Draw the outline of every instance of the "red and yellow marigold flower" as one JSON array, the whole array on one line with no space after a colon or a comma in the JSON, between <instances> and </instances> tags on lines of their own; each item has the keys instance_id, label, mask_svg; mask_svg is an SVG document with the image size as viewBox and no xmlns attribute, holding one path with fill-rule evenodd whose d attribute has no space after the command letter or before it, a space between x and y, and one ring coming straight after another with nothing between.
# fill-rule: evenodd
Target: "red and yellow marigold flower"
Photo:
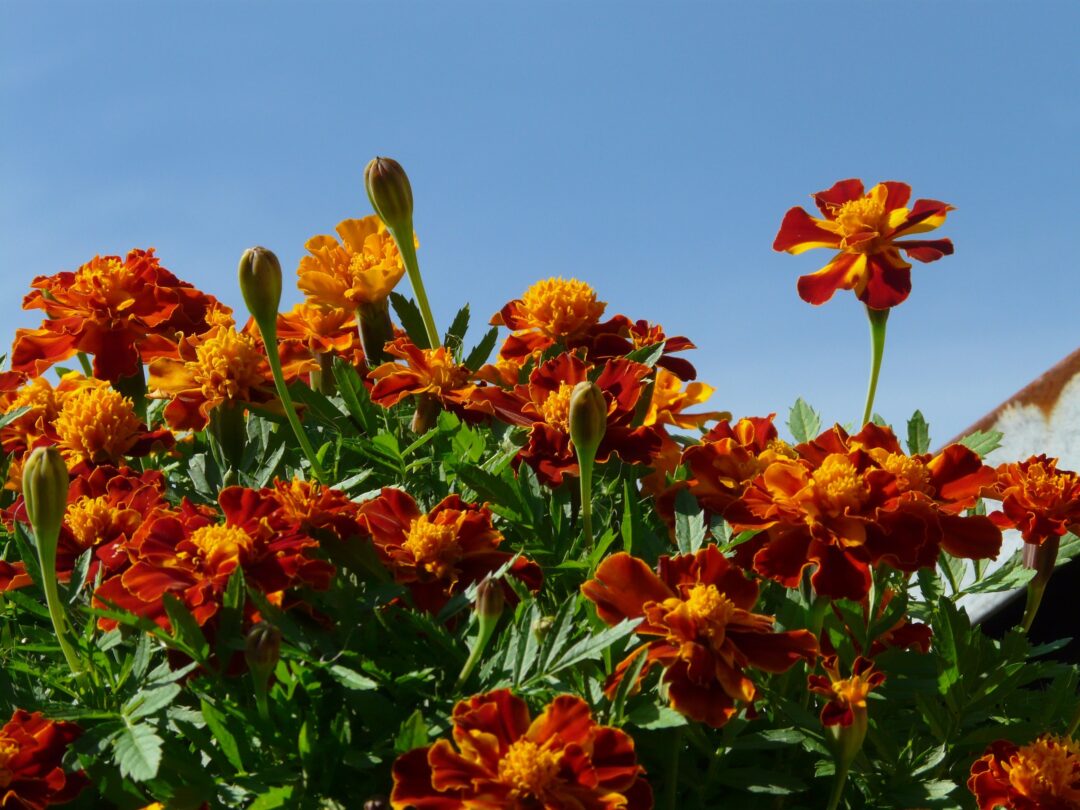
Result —
<instances>
[{"instance_id":1,"label":"red and yellow marigold flower","mask_svg":"<svg viewBox=\"0 0 1080 810\"><path fill-rule=\"evenodd\" d=\"M837 656L823 658L821 664L828 676L814 674L808 675L808 689L829 699L821 711L821 721L826 727L833 726L850 727L854 725L862 726L864 734L867 720L867 700L869 693L884 682L886 676L876 669L871 660L860 656L853 663L850 678L841 677Z\"/></svg>"},{"instance_id":2,"label":"red and yellow marigold flower","mask_svg":"<svg viewBox=\"0 0 1080 810\"><path fill-rule=\"evenodd\" d=\"M380 219L374 215L359 219L345 219L336 228L340 241L331 235L319 235L308 240L305 245L310 255L302 258L298 268L298 286L312 304L354 312L362 305L384 301L404 275L405 267L393 238Z\"/></svg>"},{"instance_id":3,"label":"red and yellow marigold flower","mask_svg":"<svg viewBox=\"0 0 1080 810\"><path fill-rule=\"evenodd\" d=\"M219 502L225 522L218 522L214 511L206 507L196 507L185 501L178 510L162 510L148 516L126 545L130 565L104 582L94 593L97 601L111 604L169 627L162 599L165 593L171 593L186 606L200 625L204 625L217 614L230 576L239 568L243 569L247 585L265 593L271 602L287 607L288 591L303 587L326 590L335 571L332 565L313 556L319 542L282 514L281 504L271 491L257 491L231 486L221 491ZM114 621L102 618L99 623L106 629L116 625Z\"/></svg>"},{"instance_id":4,"label":"red and yellow marigold flower","mask_svg":"<svg viewBox=\"0 0 1080 810\"><path fill-rule=\"evenodd\" d=\"M61 764L68 747L83 733L75 723L45 719L41 713L16 709L7 723L0 727L0 807L13 810L38 810L72 801L89 783L83 771L66 772Z\"/></svg>"},{"instance_id":5,"label":"red and yellow marigold flower","mask_svg":"<svg viewBox=\"0 0 1080 810\"><path fill-rule=\"evenodd\" d=\"M1000 740L990 745L985 755L973 764L967 787L976 798L980 810L994 810L1001 807L1007 810L1075 810L1080 807L1080 746L1074 739L1047 734L1024 746L1018 746L1008 741Z\"/></svg>"},{"instance_id":6,"label":"red and yellow marigold flower","mask_svg":"<svg viewBox=\"0 0 1080 810\"><path fill-rule=\"evenodd\" d=\"M656 665L664 668L662 682L673 708L691 718L719 728L737 712L737 704L752 704L758 695L757 687L745 670L751 668L774 673L785 672L801 659L813 661L818 653L818 642L808 630L774 632L774 617L751 612L758 598L758 585L724 557L713 544L693 554L660 557L658 575L641 560L621 552L604 559L593 578L582 586L582 594L595 603L599 617L612 626L625 619L641 619L634 632L651 640L635 650L618 667L606 690L612 694L638 656L647 656L640 678Z\"/></svg>"},{"instance_id":7,"label":"red and yellow marigold flower","mask_svg":"<svg viewBox=\"0 0 1080 810\"><path fill-rule=\"evenodd\" d=\"M388 409L409 396L416 395L428 396L438 401L443 407L468 420L475 421L491 414L493 408L472 396L477 386L472 380L473 375L469 367L456 363L452 350L441 346L435 349L420 349L405 336L386 344L385 353L404 362L387 362L368 372L368 378L375 382L370 392L371 401Z\"/></svg>"},{"instance_id":8,"label":"red and yellow marigold flower","mask_svg":"<svg viewBox=\"0 0 1080 810\"><path fill-rule=\"evenodd\" d=\"M700 382L690 382L683 386L683 381L673 373L660 367L656 372L651 400L643 422L644 425L662 424L684 429L701 428L706 422L730 419L731 415L725 412L710 412L686 413L685 411L708 400L715 391L713 387Z\"/></svg>"},{"instance_id":9,"label":"red and yellow marigold flower","mask_svg":"<svg viewBox=\"0 0 1080 810\"><path fill-rule=\"evenodd\" d=\"M126 564L125 544L132 537L147 515L166 506L164 477L159 471L150 470L138 473L128 468L80 465L73 470L68 495L68 503L58 540L56 566L59 581L68 582L79 557L89 549L93 549L94 555L87 573L87 582L93 582L99 570L109 574ZM31 582L23 563L0 561L0 591L12 590L28 586ZM29 522L22 496L3 515L5 524L10 526L13 521Z\"/></svg>"},{"instance_id":10,"label":"red and yellow marigold flower","mask_svg":"<svg viewBox=\"0 0 1080 810\"><path fill-rule=\"evenodd\" d=\"M324 307L306 303L296 304L289 312L278 314L277 327L279 350L284 375L287 380L293 380L315 371L323 370L322 362L324 358L336 355L345 358L348 363L362 368L363 358L355 312L349 309Z\"/></svg>"},{"instance_id":11,"label":"red and yellow marigold flower","mask_svg":"<svg viewBox=\"0 0 1080 810\"><path fill-rule=\"evenodd\" d=\"M442 810L556 808L583 810L650 810L654 798L637 761L633 740L623 731L596 723L586 702L574 695L559 695L533 720L526 703L504 688L458 702L452 712L453 742L443 739L400 756L394 764L391 804L395 810Z\"/></svg>"},{"instance_id":12,"label":"red and yellow marigold flower","mask_svg":"<svg viewBox=\"0 0 1080 810\"><path fill-rule=\"evenodd\" d=\"M841 252L822 269L799 279L798 290L803 300L816 305L829 300L837 289L851 289L869 308L883 310L898 305L907 298L911 287L911 264L901 256L901 252L922 262L930 262L953 253L953 245L949 239L926 240L902 238L934 230L942 224L953 206L934 200L918 199L908 208L911 190L907 184L891 181L880 183L865 193L860 179L838 181L834 186L812 196L823 218L814 217L798 206L787 211L773 246L775 250L798 254L813 248L831 248Z\"/></svg>"},{"instance_id":13,"label":"red and yellow marigold flower","mask_svg":"<svg viewBox=\"0 0 1080 810\"><path fill-rule=\"evenodd\" d=\"M545 348L556 343L566 344L568 339L582 335L599 322L606 306L606 302L598 301L595 290L588 284L578 280L553 277L533 284L521 298L509 302L491 320L492 325L504 325L527 345L537 342Z\"/></svg>"},{"instance_id":14,"label":"red and yellow marigold flower","mask_svg":"<svg viewBox=\"0 0 1080 810\"><path fill-rule=\"evenodd\" d=\"M506 390L492 386L475 390L476 407L491 406L496 417L507 423L530 428L528 442L515 458L515 464L525 461L534 469L542 482L554 486L561 484L564 474L578 475L579 471L569 432L569 413L570 395L577 383L587 380L594 368L575 354L565 353L556 356L532 371L528 383ZM660 429L655 426L633 426L634 418L638 403L645 390L645 380L652 370L647 366L621 358L606 362L595 380L608 404L607 428L596 455L596 463L603 463L615 454L628 464L649 464L661 449L662 441Z\"/></svg>"},{"instance_id":15,"label":"red and yellow marigold flower","mask_svg":"<svg viewBox=\"0 0 1080 810\"><path fill-rule=\"evenodd\" d=\"M996 557L1001 545L1001 533L986 516L957 514L975 503L991 472L972 451L955 444L936 456L905 456L891 431L869 423L858 435L850 436L838 426L795 448L798 457L775 460L756 478L741 498L744 512L754 516L739 528L765 528L761 534L737 549L738 560L788 587L797 587L805 569L812 568L811 582L817 593L834 598L862 599L869 591L871 566L883 562L907 572L936 565L940 548L957 557L977 559Z\"/></svg>"},{"instance_id":16,"label":"red and yellow marigold flower","mask_svg":"<svg viewBox=\"0 0 1080 810\"><path fill-rule=\"evenodd\" d=\"M200 335L183 338L178 342L176 358L163 357L151 362L148 386L152 397L170 399L164 410L165 421L175 430L201 430L207 426L212 409L228 406L264 405L275 401L275 394L269 365L258 338L246 332L237 332L233 326L221 324Z\"/></svg>"},{"instance_id":17,"label":"red and yellow marigold flower","mask_svg":"<svg viewBox=\"0 0 1080 810\"><path fill-rule=\"evenodd\" d=\"M997 469L997 479L993 484L994 497L1001 499L1001 510L991 514L991 519L1002 528L1013 528L1019 530L1025 543L1039 545L1052 538L1059 538L1068 531L1070 526L1080 525L1080 476L1073 472L1057 469L1058 459L1039 454L1019 463L1003 464Z\"/></svg>"},{"instance_id":18,"label":"red and yellow marigold flower","mask_svg":"<svg viewBox=\"0 0 1080 810\"><path fill-rule=\"evenodd\" d=\"M158 337L174 342L179 335L201 332L207 328L207 311L222 306L211 296L203 294L162 267L152 251L132 250L123 260L118 256L97 256L76 271L35 278L23 303L24 309L42 309L48 318L39 329L18 329L12 353L12 369L38 375L56 363L82 352L94 356L94 376L114 382L141 372L142 363L151 359L141 352Z\"/></svg>"},{"instance_id":19,"label":"red and yellow marigold flower","mask_svg":"<svg viewBox=\"0 0 1080 810\"><path fill-rule=\"evenodd\" d=\"M328 531L342 541L362 535L362 530L358 522L359 506L343 492L309 480L293 479L289 481L274 480L273 493L280 506L281 514L288 522L297 524L308 533Z\"/></svg>"},{"instance_id":20,"label":"red and yellow marigold flower","mask_svg":"<svg viewBox=\"0 0 1080 810\"><path fill-rule=\"evenodd\" d=\"M457 494L448 496L427 513L422 512L410 495L398 489L383 488L380 496L359 506L359 520L370 535L377 553L398 583L407 587L417 608L436 614L452 596L497 570L515 556L499 548L505 538L493 527L491 512L486 506L464 503ZM518 557L507 573L521 580L530 590L537 591L542 583L542 574L537 563ZM517 601L513 591L504 584L505 597L512 602Z\"/></svg>"}]
</instances>

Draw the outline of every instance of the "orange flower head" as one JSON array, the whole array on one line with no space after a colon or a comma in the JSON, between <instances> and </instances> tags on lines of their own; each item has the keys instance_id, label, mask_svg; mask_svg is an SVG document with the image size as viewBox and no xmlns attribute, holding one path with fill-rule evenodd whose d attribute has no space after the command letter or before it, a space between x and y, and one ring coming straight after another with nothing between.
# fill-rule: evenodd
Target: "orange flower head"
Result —
<instances>
[{"instance_id":1,"label":"orange flower head","mask_svg":"<svg viewBox=\"0 0 1080 810\"><path fill-rule=\"evenodd\" d=\"M837 453L828 455L818 468L811 475L808 501L825 515L836 517L858 509L868 500L870 493L868 485L855 465L847 455Z\"/></svg>"},{"instance_id":2,"label":"orange flower head","mask_svg":"<svg viewBox=\"0 0 1080 810\"><path fill-rule=\"evenodd\" d=\"M491 413L491 409L472 397L477 385L472 380L473 375L469 367L456 363L452 350L441 346L434 349L421 349L404 336L385 344L385 353L404 362L389 361L368 372L368 378L374 382L370 395L373 402L388 409L409 396L424 395L434 398L444 407L468 421L478 421Z\"/></svg>"},{"instance_id":3,"label":"orange flower head","mask_svg":"<svg viewBox=\"0 0 1080 810\"><path fill-rule=\"evenodd\" d=\"M991 810L1001 807L1011 810L1069 810L1080 807L1080 746L1071 738L1045 734L1029 744L1019 747L1004 740L993 743L984 756L973 764L968 787L977 799L980 810Z\"/></svg>"},{"instance_id":4,"label":"orange flower head","mask_svg":"<svg viewBox=\"0 0 1080 810\"><path fill-rule=\"evenodd\" d=\"M223 525L208 525L196 529L191 535L188 542L197 549L203 565L209 571L217 571L225 563L241 564L246 558L254 545L254 540L242 527Z\"/></svg>"},{"instance_id":5,"label":"orange flower head","mask_svg":"<svg viewBox=\"0 0 1080 810\"><path fill-rule=\"evenodd\" d=\"M402 548L413 555L417 565L439 578L444 579L452 576L453 567L461 559L462 551L457 539L460 521L452 523L432 522L427 515L419 515L411 524Z\"/></svg>"},{"instance_id":6,"label":"orange flower head","mask_svg":"<svg viewBox=\"0 0 1080 810\"><path fill-rule=\"evenodd\" d=\"M135 413L133 402L106 385L86 385L66 398L54 425L59 445L69 459L82 460L98 463L118 461L133 447L143 429L143 425Z\"/></svg>"},{"instance_id":7,"label":"orange flower head","mask_svg":"<svg viewBox=\"0 0 1080 810\"><path fill-rule=\"evenodd\" d=\"M862 657L857 658L853 665L851 677L845 678L840 676L837 656L830 656L821 662L828 676L810 675L808 681L810 690L830 698L822 711L821 720L826 727L839 725L846 727L858 722L866 723L867 699L870 693L884 682L885 676L875 668L870 660Z\"/></svg>"},{"instance_id":8,"label":"orange flower head","mask_svg":"<svg viewBox=\"0 0 1080 810\"><path fill-rule=\"evenodd\" d=\"M405 267L393 238L378 216L373 215L359 219L348 219L339 223L336 229L341 241L327 235L315 236L304 245L311 255L302 258L298 270L299 286L310 302L323 306L354 311L361 305L384 301L405 273Z\"/></svg>"},{"instance_id":9,"label":"orange flower head","mask_svg":"<svg viewBox=\"0 0 1080 810\"><path fill-rule=\"evenodd\" d=\"M98 497L83 497L68 506L65 517L66 523L78 545L82 548L89 548L96 544L97 540L108 535L120 522L120 510L105 496Z\"/></svg>"},{"instance_id":10,"label":"orange flower head","mask_svg":"<svg viewBox=\"0 0 1080 810\"><path fill-rule=\"evenodd\" d=\"M20 387L11 392L5 410L5 414L24 408L28 410L0 430L0 443L6 453L19 454L34 446L44 436L60 412L62 397L45 377L31 377Z\"/></svg>"},{"instance_id":11,"label":"orange flower head","mask_svg":"<svg viewBox=\"0 0 1080 810\"><path fill-rule=\"evenodd\" d=\"M548 394L540 406L541 415L546 423L564 433L569 434L569 416L571 395L575 386L561 381L558 388Z\"/></svg>"},{"instance_id":12,"label":"orange flower head","mask_svg":"<svg viewBox=\"0 0 1080 810\"><path fill-rule=\"evenodd\" d=\"M663 368L657 368L651 401L643 422L644 425L663 424L685 429L700 427L706 422L731 418L731 414L724 412L709 412L693 414L684 413L685 410L708 400L716 389L701 382L689 382L684 389L678 376Z\"/></svg>"},{"instance_id":13,"label":"orange flower head","mask_svg":"<svg viewBox=\"0 0 1080 810\"><path fill-rule=\"evenodd\" d=\"M933 230L940 226L953 207L939 201L920 199L907 208L911 190L906 184L891 181L880 183L864 194L863 183L855 178L838 182L831 188L813 195L823 218L813 217L800 207L789 209L773 244L774 250L797 254L818 247L831 248L841 252L821 270L799 279L799 294L808 304L821 304L830 299L837 289L851 289L871 309L888 309L904 301L911 289L910 264L900 253L923 262L932 262L954 251L949 239L925 240L900 238Z\"/></svg>"},{"instance_id":14,"label":"orange flower head","mask_svg":"<svg viewBox=\"0 0 1080 810\"><path fill-rule=\"evenodd\" d=\"M73 723L45 719L39 712L31 713L17 708L9 721L0 728L0 806L28 810L38 810L72 801L87 785L88 781L83 772L67 773L62 769L62 760L70 744L82 734L81 729Z\"/></svg>"},{"instance_id":15,"label":"orange flower head","mask_svg":"<svg viewBox=\"0 0 1080 810\"><path fill-rule=\"evenodd\" d=\"M399 757L393 767L394 787L390 804L397 810L413 807L436 807L452 810L474 807L505 808L581 808L585 810L649 810L653 805L652 793L637 762L632 739L622 730L597 725L585 701L573 695L559 695L533 720L525 702L504 689L462 700L453 708L453 742L443 739Z\"/></svg>"},{"instance_id":16,"label":"orange flower head","mask_svg":"<svg viewBox=\"0 0 1080 810\"><path fill-rule=\"evenodd\" d=\"M266 361L252 336L240 333L233 329L220 329L197 346L195 361L192 368L192 373L204 396L209 400L245 400L250 396L251 390L263 382L262 364Z\"/></svg>"},{"instance_id":17,"label":"orange flower head","mask_svg":"<svg viewBox=\"0 0 1080 810\"><path fill-rule=\"evenodd\" d=\"M509 302L492 320L493 324L506 326L514 332L534 331L554 341L563 341L567 338L580 335L598 322L607 304L596 300L596 294L591 286L576 279L567 280L560 277L553 277L538 282L529 288L520 299Z\"/></svg>"},{"instance_id":18,"label":"orange flower head","mask_svg":"<svg viewBox=\"0 0 1080 810\"><path fill-rule=\"evenodd\" d=\"M1057 469L1058 460L1040 454L1020 463L1006 464L998 468L995 489L1002 502L1002 510L992 514L991 518L1000 528L1015 528L1020 531L1025 543L1040 545L1051 538L1062 536L1071 526L1080 524L1080 475L1070 471Z\"/></svg>"},{"instance_id":19,"label":"orange flower head","mask_svg":"<svg viewBox=\"0 0 1080 810\"><path fill-rule=\"evenodd\" d=\"M613 695L628 671L642 655L647 656L639 678L643 679L654 665L664 668L663 679L671 706L688 717L719 728L735 715L738 703L752 703L757 697L757 686L745 671L750 668L776 673L785 671L802 659L815 660L819 644L809 631L774 632L774 617L751 612L758 598L758 586L721 554L714 544L695 553L660 558L658 575L641 560L623 552L607 557L581 591L594 604L601 619L612 626L625 619L641 619L634 632L647 640L620 663L605 689Z\"/></svg>"}]
</instances>

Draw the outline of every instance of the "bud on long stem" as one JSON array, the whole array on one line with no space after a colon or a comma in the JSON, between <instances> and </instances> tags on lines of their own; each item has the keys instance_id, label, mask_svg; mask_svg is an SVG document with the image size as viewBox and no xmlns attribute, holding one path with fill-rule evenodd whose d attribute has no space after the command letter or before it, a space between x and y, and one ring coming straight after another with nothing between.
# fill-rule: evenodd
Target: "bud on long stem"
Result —
<instances>
[{"instance_id":1,"label":"bud on long stem","mask_svg":"<svg viewBox=\"0 0 1080 810\"><path fill-rule=\"evenodd\" d=\"M259 622L252 626L246 637L244 653L253 681L258 711L263 721L269 723L270 718L267 698L269 678L276 667L280 656L281 634L278 628L266 622Z\"/></svg>"},{"instance_id":2,"label":"bud on long stem","mask_svg":"<svg viewBox=\"0 0 1080 810\"><path fill-rule=\"evenodd\" d=\"M1033 623L1049 581L1055 567L1060 545L1060 536L1050 536L1038 545L1024 543L1022 558L1024 567L1035 570L1034 577L1028 582L1025 608L1020 627L1024 633L1029 631Z\"/></svg>"},{"instance_id":3,"label":"bud on long stem","mask_svg":"<svg viewBox=\"0 0 1080 810\"><path fill-rule=\"evenodd\" d=\"M478 621L478 632L469 656L458 677L457 688L461 688L472 673L490 639L493 634L504 607L505 601L501 583L487 577L477 586L475 609Z\"/></svg>"},{"instance_id":4,"label":"bud on long stem","mask_svg":"<svg viewBox=\"0 0 1080 810\"><path fill-rule=\"evenodd\" d=\"M258 325L279 398L283 406L286 417L309 462L314 477L321 483L326 483L326 475L307 436L300 423L291 396L285 383L278 350L276 324L281 293L281 273L280 264L274 254L266 248L257 247L244 251L239 264L239 278L241 290L249 310Z\"/></svg>"},{"instance_id":5,"label":"bud on long stem","mask_svg":"<svg viewBox=\"0 0 1080 810\"><path fill-rule=\"evenodd\" d=\"M600 388L594 382L584 381L577 384L571 393L569 408L569 431L578 461L581 497L581 517L587 546L591 547L594 540L591 517L592 513L591 503L592 477L597 452L606 432L608 408L607 403Z\"/></svg>"},{"instance_id":6,"label":"bud on long stem","mask_svg":"<svg viewBox=\"0 0 1080 810\"><path fill-rule=\"evenodd\" d=\"M64 612L57 585L56 559L59 534L66 509L69 481L66 465L59 451L55 447L35 448L24 466L22 477L24 500L36 543L43 588L50 616L59 645L73 674L79 675L82 669L80 660L67 638L67 618Z\"/></svg>"}]
</instances>

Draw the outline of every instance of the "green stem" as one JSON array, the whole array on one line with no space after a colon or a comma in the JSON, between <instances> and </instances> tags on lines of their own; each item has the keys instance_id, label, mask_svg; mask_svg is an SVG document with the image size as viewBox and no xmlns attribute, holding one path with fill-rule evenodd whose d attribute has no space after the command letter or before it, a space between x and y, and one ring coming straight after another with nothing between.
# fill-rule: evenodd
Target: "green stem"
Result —
<instances>
[{"instance_id":1,"label":"green stem","mask_svg":"<svg viewBox=\"0 0 1080 810\"><path fill-rule=\"evenodd\" d=\"M868 307L866 309L870 325L871 347L871 366L869 382L864 412L861 425L869 424L873 411L873 407L884 351L886 335L886 323L890 312L889 308L881 310Z\"/></svg>"},{"instance_id":2,"label":"green stem","mask_svg":"<svg viewBox=\"0 0 1080 810\"><path fill-rule=\"evenodd\" d=\"M591 498L594 461L583 454L579 454L579 458L581 509L581 518L586 550L591 552L594 540L592 521L592 507Z\"/></svg>"},{"instance_id":3,"label":"green stem","mask_svg":"<svg viewBox=\"0 0 1080 810\"><path fill-rule=\"evenodd\" d=\"M399 235L395 229L389 229L396 242L410 280L424 323L431 349L437 348L442 345L434 320L420 273L416 254L411 225L407 234Z\"/></svg>"},{"instance_id":4,"label":"green stem","mask_svg":"<svg viewBox=\"0 0 1080 810\"><path fill-rule=\"evenodd\" d=\"M474 670L481 656L492 636L498 622L498 618L491 619L480 616L477 636L469 656L458 677L455 690L460 691Z\"/></svg>"},{"instance_id":5,"label":"green stem","mask_svg":"<svg viewBox=\"0 0 1080 810\"><path fill-rule=\"evenodd\" d=\"M255 695L258 714L261 720L268 726L270 725L270 718L267 695L267 679L260 676L256 676L253 672L253 679L255 682Z\"/></svg>"},{"instance_id":6,"label":"green stem","mask_svg":"<svg viewBox=\"0 0 1080 810\"><path fill-rule=\"evenodd\" d=\"M283 405L286 417L308 460L314 476L319 483L325 484L327 480L326 475L306 434L299 420L290 394L285 383L279 355L277 349L277 340L276 319L269 319L267 323L258 323L279 398Z\"/></svg>"},{"instance_id":7,"label":"green stem","mask_svg":"<svg viewBox=\"0 0 1080 810\"><path fill-rule=\"evenodd\" d=\"M88 357L85 352L78 352L77 356L83 371L84 376L89 377L93 377L93 369Z\"/></svg>"},{"instance_id":8,"label":"green stem","mask_svg":"<svg viewBox=\"0 0 1080 810\"><path fill-rule=\"evenodd\" d=\"M684 728L675 728L672 736L671 745L668 755L667 772L664 787L664 795L660 806L665 810L676 810L678 803L678 778L680 754L682 749Z\"/></svg>"},{"instance_id":9,"label":"green stem","mask_svg":"<svg viewBox=\"0 0 1080 810\"><path fill-rule=\"evenodd\" d=\"M1048 582L1037 576L1029 582L1027 588L1025 609L1021 623L1021 629L1025 634L1030 630L1042 600Z\"/></svg>"},{"instance_id":10,"label":"green stem","mask_svg":"<svg viewBox=\"0 0 1080 810\"><path fill-rule=\"evenodd\" d=\"M839 808L847 778L850 764L838 762L833 784L832 791L827 805L826 810L836 810Z\"/></svg>"},{"instance_id":11,"label":"green stem","mask_svg":"<svg viewBox=\"0 0 1080 810\"><path fill-rule=\"evenodd\" d=\"M58 589L55 571L55 560L46 560L41 553L42 539L35 526L35 536L38 546L38 556L42 579L42 586L45 594L48 610L54 629L56 637L70 669L75 676L80 676L82 672L82 666L78 655L67 639L67 621L62 606ZM51 547L56 548L55 539Z\"/></svg>"}]
</instances>

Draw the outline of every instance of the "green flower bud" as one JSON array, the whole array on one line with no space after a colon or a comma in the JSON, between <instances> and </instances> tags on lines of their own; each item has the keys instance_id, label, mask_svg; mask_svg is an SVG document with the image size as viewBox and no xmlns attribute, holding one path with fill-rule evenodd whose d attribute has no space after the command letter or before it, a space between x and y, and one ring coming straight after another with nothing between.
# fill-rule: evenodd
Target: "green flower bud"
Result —
<instances>
[{"instance_id":1,"label":"green flower bud","mask_svg":"<svg viewBox=\"0 0 1080 810\"><path fill-rule=\"evenodd\" d=\"M475 606L476 611L481 620L497 620L502 614L505 603L505 598L502 586L500 582L493 580L489 577L485 577L480 583L477 588Z\"/></svg>"},{"instance_id":2,"label":"green flower bud","mask_svg":"<svg viewBox=\"0 0 1080 810\"><path fill-rule=\"evenodd\" d=\"M404 170L398 162L390 158L376 157L367 164L364 174L366 191L373 208L389 229L412 238L413 195L410 182Z\"/></svg>"},{"instance_id":3,"label":"green flower bud","mask_svg":"<svg viewBox=\"0 0 1080 810\"><path fill-rule=\"evenodd\" d=\"M248 665L253 673L265 679L274 670L280 657L281 633L277 627L266 622L258 622L251 627L246 636L244 654Z\"/></svg>"},{"instance_id":4,"label":"green flower bud","mask_svg":"<svg viewBox=\"0 0 1080 810\"><path fill-rule=\"evenodd\" d=\"M569 429L572 442L580 458L583 454L593 459L606 431L608 408L607 403L600 388L593 382L585 381L577 384L571 394L569 406Z\"/></svg>"},{"instance_id":5,"label":"green flower bud","mask_svg":"<svg viewBox=\"0 0 1080 810\"><path fill-rule=\"evenodd\" d=\"M530 629L537 641L542 643L550 633L554 625L554 617L548 616L542 616L532 622Z\"/></svg>"},{"instance_id":6,"label":"green flower bud","mask_svg":"<svg viewBox=\"0 0 1080 810\"><path fill-rule=\"evenodd\" d=\"M43 566L47 566L51 571L42 573L48 576L54 573L56 548L61 526L66 510L69 485L69 477L66 465L57 447L38 447L30 455L24 466L22 476L22 486L28 517L33 528Z\"/></svg>"},{"instance_id":7,"label":"green flower bud","mask_svg":"<svg viewBox=\"0 0 1080 810\"><path fill-rule=\"evenodd\" d=\"M262 247L255 247L244 251L239 264L239 284L246 305L260 327L267 323L276 324L282 289L282 270L276 255L271 251Z\"/></svg>"}]
</instances>

